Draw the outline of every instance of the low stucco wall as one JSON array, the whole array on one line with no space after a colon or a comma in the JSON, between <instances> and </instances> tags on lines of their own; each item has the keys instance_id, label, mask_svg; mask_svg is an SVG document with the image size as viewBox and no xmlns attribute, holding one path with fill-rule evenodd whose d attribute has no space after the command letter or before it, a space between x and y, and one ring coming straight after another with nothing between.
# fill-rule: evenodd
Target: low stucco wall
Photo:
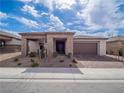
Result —
<instances>
[{"instance_id":1,"label":"low stucco wall","mask_svg":"<svg viewBox=\"0 0 124 93\"><path fill-rule=\"evenodd\" d=\"M6 41L6 44L9 45L21 45L21 40L15 39L13 37L11 41Z\"/></svg>"},{"instance_id":2,"label":"low stucco wall","mask_svg":"<svg viewBox=\"0 0 124 93\"><path fill-rule=\"evenodd\" d=\"M22 40L13 38L9 41L5 41L5 46L0 48L0 53L8 53L17 52L21 51L21 41Z\"/></svg>"},{"instance_id":3,"label":"low stucco wall","mask_svg":"<svg viewBox=\"0 0 124 93\"><path fill-rule=\"evenodd\" d=\"M21 46L19 45L7 45L1 48L0 49L0 53L7 53L20 52L21 50Z\"/></svg>"},{"instance_id":4,"label":"low stucco wall","mask_svg":"<svg viewBox=\"0 0 124 93\"><path fill-rule=\"evenodd\" d=\"M114 42L107 42L107 53L113 55L118 55L119 48L120 49L122 49L123 55L124 57L124 41L118 42L120 41L116 41Z\"/></svg>"},{"instance_id":5,"label":"low stucco wall","mask_svg":"<svg viewBox=\"0 0 124 93\"><path fill-rule=\"evenodd\" d=\"M99 43L99 55L101 56L106 55L106 41L105 40L101 40Z\"/></svg>"},{"instance_id":6,"label":"low stucco wall","mask_svg":"<svg viewBox=\"0 0 124 93\"><path fill-rule=\"evenodd\" d=\"M36 52L37 53L39 49L39 45L37 41L28 41L28 49L29 47L28 51L29 53L32 52Z\"/></svg>"}]
</instances>

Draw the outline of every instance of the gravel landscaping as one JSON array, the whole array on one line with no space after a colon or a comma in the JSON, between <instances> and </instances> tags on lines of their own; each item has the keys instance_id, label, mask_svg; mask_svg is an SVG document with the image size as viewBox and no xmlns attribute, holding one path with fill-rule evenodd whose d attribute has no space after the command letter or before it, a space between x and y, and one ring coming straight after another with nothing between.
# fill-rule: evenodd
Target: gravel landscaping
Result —
<instances>
[{"instance_id":1,"label":"gravel landscaping","mask_svg":"<svg viewBox=\"0 0 124 93\"><path fill-rule=\"evenodd\" d=\"M74 58L68 58L68 57L63 55L55 57L54 57L50 59L44 60L46 59L41 59L41 58L37 56L38 57L22 57L20 52L16 52L18 53L12 53L0 54L0 67L66 67L64 68L72 67L79 68L77 67L84 68L124 68L124 62L118 61L115 59L109 57L103 56L85 56L87 55L83 56L77 56Z\"/></svg>"}]
</instances>

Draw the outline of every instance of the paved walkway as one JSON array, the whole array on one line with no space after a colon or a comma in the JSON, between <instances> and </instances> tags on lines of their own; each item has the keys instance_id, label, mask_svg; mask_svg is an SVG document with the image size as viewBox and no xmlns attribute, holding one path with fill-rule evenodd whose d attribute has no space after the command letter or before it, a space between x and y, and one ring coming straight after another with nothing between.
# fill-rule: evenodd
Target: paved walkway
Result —
<instances>
[{"instance_id":1,"label":"paved walkway","mask_svg":"<svg viewBox=\"0 0 124 93\"><path fill-rule=\"evenodd\" d=\"M14 53L10 53L0 54L0 62L5 60L9 60L8 59L16 57L21 55L21 52L16 52Z\"/></svg>"},{"instance_id":2,"label":"paved walkway","mask_svg":"<svg viewBox=\"0 0 124 93\"><path fill-rule=\"evenodd\" d=\"M124 80L124 69L101 69L85 68L0 68L0 79L33 79L50 80Z\"/></svg>"}]
</instances>

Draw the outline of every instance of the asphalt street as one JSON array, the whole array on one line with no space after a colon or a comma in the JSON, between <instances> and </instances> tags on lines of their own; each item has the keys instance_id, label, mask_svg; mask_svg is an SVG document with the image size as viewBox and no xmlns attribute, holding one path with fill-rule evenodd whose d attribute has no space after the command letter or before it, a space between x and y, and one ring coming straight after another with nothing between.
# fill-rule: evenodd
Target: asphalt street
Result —
<instances>
[{"instance_id":1,"label":"asphalt street","mask_svg":"<svg viewBox=\"0 0 124 93\"><path fill-rule=\"evenodd\" d=\"M8 80L4 79L6 80L0 80L0 93L124 93L124 82L119 82L111 81L113 82L105 81L105 82L101 80L102 81L98 81L98 82L93 80L91 81L87 81L85 80L81 82L81 81L74 82L72 81L60 81L62 82L56 81L48 81L32 80Z\"/></svg>"}]
</instances>

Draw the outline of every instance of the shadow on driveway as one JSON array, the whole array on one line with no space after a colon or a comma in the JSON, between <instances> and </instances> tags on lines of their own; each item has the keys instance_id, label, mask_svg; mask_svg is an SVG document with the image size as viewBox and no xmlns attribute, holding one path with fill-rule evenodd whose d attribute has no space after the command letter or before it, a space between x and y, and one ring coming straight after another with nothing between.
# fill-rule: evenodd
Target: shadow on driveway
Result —
<instances>
[{"instance_id":1,"label":"shadow on driveway","mask_svg":"<svg viewBox=\"0 0 124 93\"><path fill-rule=\"evenodd\" d=\"M65 73L63 74L67 73L71 73L80 74L84 74L79 70L81 69L75 68L28 68L23 72L21 73Z\"/></svg>"}]
</instances>

